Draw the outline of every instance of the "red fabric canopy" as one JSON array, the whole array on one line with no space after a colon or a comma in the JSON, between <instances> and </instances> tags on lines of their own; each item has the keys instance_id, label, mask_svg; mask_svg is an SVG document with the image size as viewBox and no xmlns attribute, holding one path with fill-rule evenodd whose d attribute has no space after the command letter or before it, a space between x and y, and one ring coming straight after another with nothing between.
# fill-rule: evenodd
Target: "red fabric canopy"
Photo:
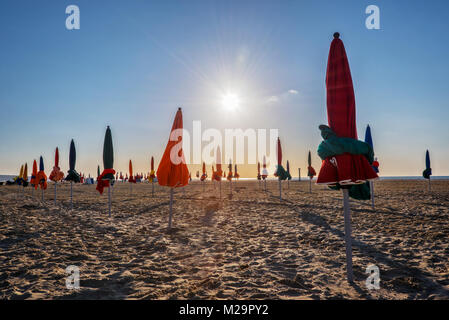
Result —
<instances>
[{"instance_id":1,"label":"red fabric canopy","mask_svg":"<svg viewBox=\"0 0 449 320\"><path fill-rule=\"evenodd\" d=\"M343 43L339 38L339 34L336 33L330 47L326 77L327 99L327 111L329 127L340 137L346 137L357 140L355 98L351 74L345 48ZM374 171L366 158L362 155L353 155L346 153L344 154L326 158L323 162L317 180L317 184L358 184L378 177Z\"/></svg>"},{"instance_id":2,"label":"red fabric canopy","mask_svg":"<svg viewBox=\"0 0 449 320\"><path fill-rule=\"evenodd\" d=\"M280 139L278 136L277 145L277 158L278 166L281 166L282 164L282 151Z\"/></svg>"},{"instance_id":3,"label":"red fabric canopy","mask_svg":"<svg viewBox=\"0 0 449 320\"><path fill-rule=\"evenodd\" d=\"M181 107L179 108L176 114L174 122L171 131L170 137L156 173L159 185L173 187L182 187L188 184L189 179L189 175L182 148L182 134L183 124ZM172 162L171 156L174 157Z\"/></svg>"}]
</instances>

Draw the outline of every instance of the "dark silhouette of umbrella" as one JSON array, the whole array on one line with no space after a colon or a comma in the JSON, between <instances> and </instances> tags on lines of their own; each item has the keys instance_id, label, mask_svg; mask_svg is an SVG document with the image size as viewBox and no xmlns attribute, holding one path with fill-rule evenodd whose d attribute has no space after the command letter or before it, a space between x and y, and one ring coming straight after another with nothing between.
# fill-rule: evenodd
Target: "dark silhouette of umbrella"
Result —
<instances>
[{"instance_id":1,"label":"dark silhouette of umbrella","mask_svg":"<svg viewBox=\"0 0 449 320\"><path fill-rule=\"evenodd\" d=\"M429 151L427 149L426 151L426 155L425 162L426 168L423 172L423 177L428 180L429 183L428 186L429 191L431 191L430 177L432 174Z\"/></svg>"}]
</instances>

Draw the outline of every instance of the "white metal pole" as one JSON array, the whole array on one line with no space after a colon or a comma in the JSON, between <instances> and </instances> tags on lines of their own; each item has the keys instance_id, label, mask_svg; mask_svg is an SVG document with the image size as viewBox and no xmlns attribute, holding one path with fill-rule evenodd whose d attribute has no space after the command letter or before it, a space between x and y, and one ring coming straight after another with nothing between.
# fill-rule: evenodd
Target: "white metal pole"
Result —
<instances>
[{"instance_id":1,"label":"white metal pole","mask_svg":"<svg viewBox=\"0 0 449 320\"><path fill-rule=\"evenodd\" d=\"M173 205L173 188L170 188L170 195L169 212L169 217L168 228L171 229L172 223L172 213L173 209L172 211Z\"/></svg>"},{"instance_id":2,"label":"white metal pole","mask_svg":"<svg viewBox=\"0 0 449 320\"><path fill-rule=\"evenodd\" d=\"M108 191L108 209L109 217L111 217L111 186L109 186Z\"/></svg>"},{"instance_id":3,"label":"white metal pole","mask_svg":"<svg viewBox=\"0 0 449 320\"><path fill-rule=\"evenodd\" d=\"M348 189L343 189L343 196L344 214L345 232L346 254L347 274L347 278L348 282L352 282L353 280L352 256L352 252L351 223L350 206Z\"/></svg>"},{"instance_id":4,"label":"white metal pole","mask_svg":"<svg viewBox=\"0 0 449 320\"><path fill-rule=\"evenodd\" d=\"M280 178L279 180L279 197L281 201L282 199L282 183Z\"/></svg>"}]
</instances>

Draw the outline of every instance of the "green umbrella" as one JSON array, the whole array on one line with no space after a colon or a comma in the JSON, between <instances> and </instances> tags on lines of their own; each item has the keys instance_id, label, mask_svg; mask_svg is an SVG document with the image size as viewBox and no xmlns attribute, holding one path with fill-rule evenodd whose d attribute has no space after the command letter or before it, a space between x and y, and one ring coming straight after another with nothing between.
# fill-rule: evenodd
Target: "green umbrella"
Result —
<instances>
[{"instance_id":1,"label":"green umbrella","mask_svg":"<svg viewBox=\"0 0 449 320\"><path fill-rule=\"evenodd\" d=\"M113 147L111 131L109 126L108 126L106 131L103 149L103 159L104 169L113 169L114 158L113 153ZM103 178L104 179L112 180L113 181L115 179L114 174L110 173L106 173Z\"/></svg>"}]
</instances>

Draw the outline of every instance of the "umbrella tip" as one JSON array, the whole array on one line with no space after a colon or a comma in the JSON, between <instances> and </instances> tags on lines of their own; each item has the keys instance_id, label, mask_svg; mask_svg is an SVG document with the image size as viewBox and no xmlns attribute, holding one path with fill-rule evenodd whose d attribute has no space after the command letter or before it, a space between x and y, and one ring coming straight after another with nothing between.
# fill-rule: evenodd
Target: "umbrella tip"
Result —
<instances>
[{"instance_id":1,"label":"umbrella tip","mask_svg":"<svg viewBox=\"0 0 449 320\"><path fill-rule=\"evenodd\" d=\"M181 111L181 107L180 108L179 106L178 111Z\"/></svg>"},{"instance_id":2,"label":"umbrella tip","mask_svg":"<svg viewBox=\"0 0 449 320\"><path fill-rule=\"evenodd\" d=\"M333 35L334 38L337 39L341 36L340 35L339 32L335 32Z\"/></svg>"}]
</instances>

